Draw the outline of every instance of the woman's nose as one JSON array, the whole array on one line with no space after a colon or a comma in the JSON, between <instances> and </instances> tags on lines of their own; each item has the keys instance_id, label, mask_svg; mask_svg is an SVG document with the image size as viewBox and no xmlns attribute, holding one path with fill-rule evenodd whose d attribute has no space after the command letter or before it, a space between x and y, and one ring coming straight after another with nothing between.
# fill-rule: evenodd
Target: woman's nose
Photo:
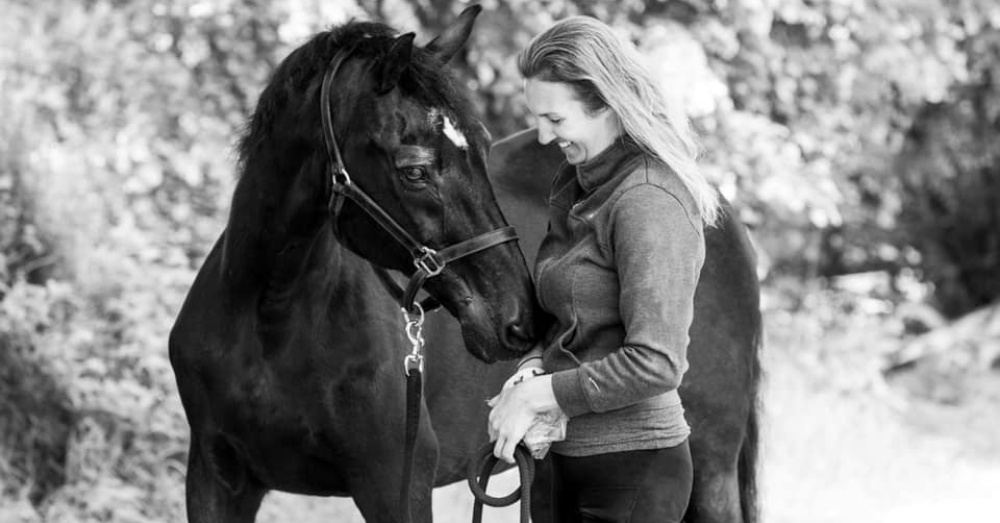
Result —
<instances>
[{"instance_id":1,"label":"woman's nose","mask_svg":"<svg viewBox=\"0 0 1000 523\"><path fill-rule=\"evenodd\" d=\"M543 119L540 119L537 124L538 130L538 140L540 144L545 145L549 143L555 139L554 133L552 131L550 124L546 123Z\"/></svg>"}]
</instances>

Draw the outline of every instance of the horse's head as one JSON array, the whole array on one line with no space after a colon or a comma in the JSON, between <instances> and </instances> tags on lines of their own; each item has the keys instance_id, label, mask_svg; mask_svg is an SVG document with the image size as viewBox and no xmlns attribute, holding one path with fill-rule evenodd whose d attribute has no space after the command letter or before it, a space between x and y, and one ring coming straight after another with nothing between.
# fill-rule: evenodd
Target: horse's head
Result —
<instances>
[{"instance_id":1,"label":"horse's head","mask_svg":"<svg viewBox=\"0 0 1000 523\"><path fill-rule=\"evenodd\" d=\"M490 138L480 121L474 116L465 91L457 86L445 64L467 40L479 7L464 10L458 21L424 47L415 46L413 33L397 37L386 27L374 24L360 25L356 34L342 34L320 95L328 164L331 168L331 214L337 236L348 248L380 267L401 271L414 278L407 293L411 298L419 284L460 321L468 350L485 361L514 357L528 350L535 337L536 307L527 266L495 199L485 168Z\"/></svg>"}]
</instances>

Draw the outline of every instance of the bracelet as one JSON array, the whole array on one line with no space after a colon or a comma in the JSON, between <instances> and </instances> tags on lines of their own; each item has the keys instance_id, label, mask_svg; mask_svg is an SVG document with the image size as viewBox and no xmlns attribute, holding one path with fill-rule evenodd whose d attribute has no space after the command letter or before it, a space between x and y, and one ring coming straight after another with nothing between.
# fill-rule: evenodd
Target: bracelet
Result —
<instances>
[{"instance_id":1,"label":"bracelet","mask_svg":"<svg viewBox=\"0 0 1000 523\"><path fill-rule=\"evenodd\" d=\"M505 390L509 386L517 385L529 379L546 374L541 368L531 368L518 371L508 379L504 386Z\"/></svg>"},{"instance_id":2,"label":"bracelet","mask_svg":"<svg viewBox=\"0 0 1000 523\"><path fill-rule=\"evenodd\" d=\"M519 369L526 363L535 359L537 359L541 360L543 356L530 356L526 358L525 358L518 362L517 367L517 369Z\"/></svg>"}]
</instances>

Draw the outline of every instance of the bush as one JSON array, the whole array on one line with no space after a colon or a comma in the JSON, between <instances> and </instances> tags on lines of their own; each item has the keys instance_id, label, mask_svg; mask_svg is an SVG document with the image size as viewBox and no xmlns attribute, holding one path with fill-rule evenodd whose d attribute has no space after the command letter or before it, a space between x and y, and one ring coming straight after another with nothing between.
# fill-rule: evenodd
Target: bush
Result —
<instances>
[{"instance_id":1,"label":"bush","mask_svg":"<svg viewBox=\"0 0 1000 523\"><path fill-rule=\"evenodd\" d=\"M0 491L4 499L26 497L34 505L39 505L56 489L66 482L65 462L69 433L73 423L73 413L68 394L51 363L36 349L40 332L44 332L62 303L43 287L23 284L15 286L0 305L0 413Z\"/></svg>"},{"instance_id":2,"label":"bush","mask_svg":"<svg viewBox=\"0 0 1000 523\"><path fill-rule=\"evenodd\" d=\"M1000 67L993 58L1000 53L1000 31L993 31L974 39L970 45L972 80L967 84L956 88L950 101L926 105L916 118L903 146L897 165L897 172L903 189L900 225L908 240L921 254L920 266L926 280L935 285L934 296L942 312L952 318L992 302L1000 296L1000 151L1000 73Z\"/></svg>"}]
</instances>

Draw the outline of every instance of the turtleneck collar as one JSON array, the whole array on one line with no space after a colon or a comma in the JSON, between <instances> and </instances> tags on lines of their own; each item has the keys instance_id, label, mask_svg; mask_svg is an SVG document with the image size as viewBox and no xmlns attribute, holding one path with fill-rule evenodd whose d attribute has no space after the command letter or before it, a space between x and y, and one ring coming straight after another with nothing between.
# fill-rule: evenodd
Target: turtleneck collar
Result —
<instances>
[{"instance_id":1,"label":"turtleneck collar","mask_svg":"<svg viewBox=\"0 0 1000 523\"><path fill-rule=\"evenodd\" d=\"M606 149L595 157L584 163L576 166L578 183L587 194L614 176L624 163L634 158L636 154L641 152L639 145L630 137L623 133Z\"/></svg>"}]
</instances>

